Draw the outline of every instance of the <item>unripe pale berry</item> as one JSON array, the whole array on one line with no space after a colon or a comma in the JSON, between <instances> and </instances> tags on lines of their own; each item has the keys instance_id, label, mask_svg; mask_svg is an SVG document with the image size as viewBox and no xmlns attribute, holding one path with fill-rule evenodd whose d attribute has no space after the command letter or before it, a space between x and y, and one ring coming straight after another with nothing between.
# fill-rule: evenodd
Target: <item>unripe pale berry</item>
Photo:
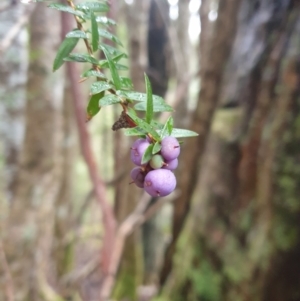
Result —
<instances>
[{"instance_id":1,"label":"unripe pale berry","mask_svg":"<svg viewBox=\"0 0 300 301\"><path fill-rule=\"evenodd\" d=\"M164 167L163 165L163 169L174 170L178 167L178 159L177 158L170 161L166 161Z\"/></svg>"},{"instance_id":2,"label":"unripe pale berry","mask_svg":"<svg viewBox=\"0 0 300 301\"><path fill-rule=\"evenodd\" d=\"M164 160L162 156L158 154L152 157L150 161L150 165L153 169L157 169L161 168L164 164Z\"/></svg>"},{"instance_id":3,"label":"unripe pale berry","mask_svg":"<svg viewBox=\"0 0 300 301\"><path fill-rule=\"evenodd\" d=\"M168 136L164 138L161 143L161 153L163 157L166 161L170 161L175 159L179 156L180 152L180 147L179 143L177 139L171 136Z\"/></svg>"},{"instance_id":4,"label":"unripe pale berry","mask_svg":"<svg viewBox=\"0 0 300 301\"><path fill-rule=\"evenodd\" d=\"M140 167L136 167L132 169L130 174L132 179L137 186L141 188L145 187L144 186L144 179L145 177L141 168Z\"/></svg>"},{"instance_id":5,"label":"unripe pale berry","mask_svg":"<svg viewBox=\"0 0 300 301\"><path fill-rule=\"evenodd\" d=\"M176 179L174 175L170 170L164 169L157 169L149 172L146 176L144 182L144 188L147 193L154 197L161 197L165 196L169 194L175 189L176 185Z\"/></svg>"},{"instance_id":6,"label":"unripe pale berry","mask_svg":"<svg viewBox=\"0 0 300 301\"><path fill-rule=\"evenodd\" d=\"M139 166L143 165L141 163L143 155L146 149L147 149L150 144L149 143L146 139L139 139L135 141L131 149L131 159L134 164Z\"/></svg>"}]
</instances>

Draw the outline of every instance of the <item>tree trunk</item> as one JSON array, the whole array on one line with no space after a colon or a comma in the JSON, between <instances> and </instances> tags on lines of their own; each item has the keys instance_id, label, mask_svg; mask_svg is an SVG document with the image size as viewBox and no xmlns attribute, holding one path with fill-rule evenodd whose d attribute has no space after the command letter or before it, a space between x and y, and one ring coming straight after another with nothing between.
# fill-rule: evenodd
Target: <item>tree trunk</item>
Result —
<instances>
[{"instance_id":1,"label":"tree trunk","mask_svg":"<svg viewBox=\"0 0 300 301\"><path fill-rule=\"evenodd\" d=\"M49 285L49 276L52 275L50 255L52 245L54 216L54 204L57 197L60 181L60 172L61 156L59 152L59 147L61 132L61 115L62 83L60 72L52 74L52 65L59 40L59 15L42 4L36 4L29 24L30 34L30 49L31 57L28 74L26 113L26 123L25 136L16 178L6 232L6 252L11 269L16 290L15 300L30 301L40 300L41 296L46 299L52 290Z\"/></svg>"},{"instance_id":2,"label":"tree trunk","mask_svg":"<svg viewBox=\"0 0 300 301\"><path fill-rule=\"evenodd\" d=\"M219 101L222 78L225 68L227 59L229 55L236 29L237 15L240 0L222 0L219 5L218 17L212 30L212 23L208 22L206 9L210 0L202 1L202 15L206 15L206 19L202 18L202 32L200 38L200 47L201 69L200 75L201 81L201 88L198 99L198 104L192 118L190 129L200 134L197 138L187 139L182 147L181 164L185 166L185 171L180 174L177 181L179 192L179 197L175 199L174 208L172 232L172 239L165 253L164 264L161 272L160 285L164 284L172 268L172 260L174 253L176 243L185 221L190 205L190 201L197 182L197 175L201 157L204 151L205 146L209 133L211 123L215 109Z\"/></svg>"},{"instance_id":3,"label":"tree trunk","mask_svg":"<svg viewBox=\"0 0 300 301\"><path fill-rule=\"evenodd\" d=\"M149 77L152 87L153 94L158 95L164 98L168 89L169 73L170 55L168 29L169 21L169 6L167 1L160 1L152 0L150 4L148 34L148 45L147 49L148 55L148 63L147 74ZM155 214L151 219L144 224L142 228L143 232L143 247L145 267L144 272L144 284L152 286L157 284L159 268L162 261L164 242L164 237L161 222L159 222L165 218L165 213L161 211ZM152 204L156 202L158 198L152 198Z\"/></svg>"},{"instance_id":4,"label":"tree trunk","mask_svg":"<svg viewBox=\"0 0 300 301\"><path fill-rule=\"evenodd\" d=\"M2 137L3 145L4 160L5 164L4 168L5 190L4 190L8 200L11 201L13 186L13 179L16 173L20 149L24 135L24 110L26 95L25 85L27 78L28 56L28 50L26 47L28 40L28 36L25 28L21 28L17 35L12 41L8 49L1 53L0 66L0 96L1 100L0 107L0 116L1 122L0 129L0 133ZM0 32L0 40L2 43L12 29L11 28L25 15L26 11L25 6L20 3L13 3L11 0L11 6L5 11L0 14L0 21L1 25Z\"/></svg>"},{"instance_id":5,"label":"tree trunk","mask_svg":"<svg viewBox=\"0 0 300 301\"><path fill-rule=\"evenodd\" d=\"M210 301L227 300L299 300L299 266L294 262L300 254L299 226L300 204L297 199L299 183L299 177L297 169L297 157L294 147L299 135L297 121L299 117L299 46L299 5L282 1L275 5L265 0L254 6L247 1L243 1L240 8L236 38L224 75L220 101L222 106L215 113L214 120L202 163L197 186L193 194L193 206L187 223L179 241L174 270L163 293L167 300L206 300ZM250 40L252 47L244 47Z\"/></svg>"}]
</instances>

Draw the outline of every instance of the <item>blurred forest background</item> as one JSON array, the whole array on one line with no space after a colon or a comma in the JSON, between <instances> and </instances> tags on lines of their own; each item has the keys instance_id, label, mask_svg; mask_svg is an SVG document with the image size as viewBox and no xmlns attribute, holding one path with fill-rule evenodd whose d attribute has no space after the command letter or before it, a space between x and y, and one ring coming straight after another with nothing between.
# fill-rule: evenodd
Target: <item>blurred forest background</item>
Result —
<instances>
[{"instance_id":1,"label":"blurred forest background","mask_svg":"<svg viewBox=\"0 0 300 301\"><path fill-rule=\"evenodd\" d=\"M88 83L78 83L83 66L76 63L66 63L63 69L53 73L52 64L62 38L76 25L73 17L48 8L46 3L25 5L15 0L1 0L0 7L0 284L0 301L95 301L101 300L217 301L300 301L300 60L300 2L296 0L109 0L111 8L108 16L118 22L111 29L123 42L128 52L129 73L136 91L144 91L144 71L151 78L154 94L163 96L174 108L175 126L199 132L199 137L184 139L177 176L177 190L167 198L150 199L130 183L129 171L133 166L128 156L132 139L110 129L120 113L119 108L107 107L88 123L83 120L88 99ZM105 233L102 221L108 220L99 206L103 197L111 207L118 226L108 272L104 273L100 250L104 247ZM164 121L167 117L163 114L159 118Z\"/></svg>"}]
</instances>

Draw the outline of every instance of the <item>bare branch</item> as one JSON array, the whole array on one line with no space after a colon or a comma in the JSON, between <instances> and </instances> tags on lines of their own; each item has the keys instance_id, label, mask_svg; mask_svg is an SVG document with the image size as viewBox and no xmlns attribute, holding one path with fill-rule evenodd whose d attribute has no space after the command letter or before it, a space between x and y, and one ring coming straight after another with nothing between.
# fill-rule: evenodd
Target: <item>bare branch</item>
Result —
<instances>
[{"instance_id":1,"label":"bare branch","mask_svg":"<svg viewBox=\"0 0 300 301\"><path fill-rule=\"evenodd\" d=\"M98 173L98 169L94 155L91 147L89 131L88 132L84 114L85 110L82 101L83 98L77 82L78 80L78 74L77 65L70 63L66 63L68 77L70 81L72 89L72 96L74 104L75 116L79 134L81 151L88 168L89 173L97 201L98 201L102 211L104 232L103 243L103 248L101 254L101 260L102 270L105 276L108 272L108 269L111 259L112 250L114 243L116 223L112 208L109 204L107 197L107 193L105 184ZM72 28L71 19L67 16L63 15L62 20L63 31L67 32Z\"/></svg>"},{"instance_id":2,"label":"bare branch","mask_svg":"<svg viewBox=\"0 0 300 301\"><path fill-rule=\"evenodd\" d=\"M145 222L167 202L173 201L177 195L176 193L169 197L160 199L151 206L149 207L150 203L152 199L147 193L144 193L141 198L137 206L134 211L130 214L120 226L117 232L109 269L109 272L103 283L100 294L100 301L105 301L109 300L110 295L112 291L114 285L117 272L119 266L125 243L127 237L132 234L135 229L140 226Z\"/></svg>"}]
</instances>

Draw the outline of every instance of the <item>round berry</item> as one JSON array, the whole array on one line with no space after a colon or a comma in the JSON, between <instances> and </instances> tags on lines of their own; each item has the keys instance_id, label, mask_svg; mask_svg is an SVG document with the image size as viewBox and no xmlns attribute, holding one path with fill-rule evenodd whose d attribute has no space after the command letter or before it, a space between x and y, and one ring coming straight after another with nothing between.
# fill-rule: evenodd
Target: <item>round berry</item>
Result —
<instances>
[{"instance_id":1,"label":"round berry","mask_svg":"<svg viewBox=\"0 0 300 301\"><path fill-rule=\"evenodd\" d=\"M130 174L132 179L137 186L141 188L145 187L144 186L144 179L145 177L141 168L140 167L136 167L132 169Z\"/></svg>"},{"instance_id":2,"label":"round berry","mask_svg":"<svg viewBox=\"0 0 300 301\"><path fill-rule=\"evenodd\" d=\"M146 149L147 149L150 144L149 143L146 139L139 139L135 141L131 149L131 159L134 164L139 166L143 165L141 163L143 155Z\"/></svg>"},{"instance_id":3,"label":"round berry","mask_svg":"<svg viewBox=\"0 0 300 301\"><path fill-rule=\"evenodd\" d=\"M146 176L144 182L144 188L147 193L154 197L161 197L165 196L169 194L175 189L176 185L176 179L174 175L170 170L164 169L157 169L149 172Z\"/></svg>"},{"instance_id":4,"label":"round berry","mask_svg":"<svg viewBox=\"0 0 300 301\"><path fill-rule=\"evenodd\" d=\"M175 159L179 156L180 152L180 147L179 143L177 139L171 136L168 136L164 138L161 143L161 153L163 157L166 161L170 161Z\"/></svg>"},{"instance_id":5,"label":"round berry","mask_svg":"<svg viewBox=\"0 0 300 301\"><path fill-rule=\"evenodd\" d=\"M169 161L166 161L163 167L163 169L174 170L178 167L178 160L177 158Z\"/></svg>"},{"instance_id":6,"label":"round berry","mask_svg":"<svg viewBox=\"0 0 300 301\"><path fill-rule=\"evenodd\" d=\"M164 160L162 156L158 154L152 157L150 161L150 165L153 169L157 169L161 168L164 164Z\"/></svg>"}]
</instances>

